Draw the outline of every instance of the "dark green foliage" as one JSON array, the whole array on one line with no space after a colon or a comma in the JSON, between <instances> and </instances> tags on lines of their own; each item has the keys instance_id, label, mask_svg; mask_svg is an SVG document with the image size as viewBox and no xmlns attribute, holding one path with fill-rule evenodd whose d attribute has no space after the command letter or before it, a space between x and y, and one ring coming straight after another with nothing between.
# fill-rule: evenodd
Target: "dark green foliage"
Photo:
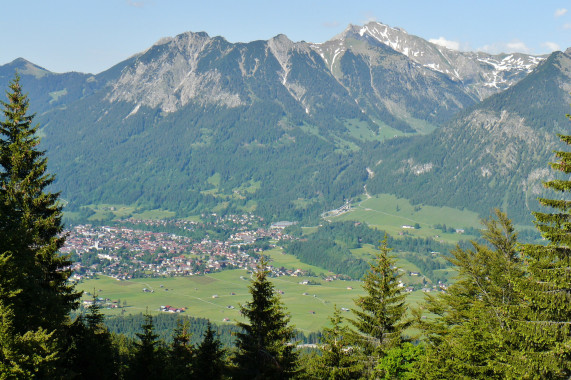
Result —
<instances>
[{"instance_id":1,"label":"dark green foliage","mask_svg":"<svg viewBox=\"0 0 571 380\"><path fill-rule=\"evenodd\" d=\"M285 250L286 252L295 256L301 261L313 265L318 265L332 272L349 276L355 279L360 279L365 272L367 267L366 262L353 256L348 249L331 240L325 240L314 238L310 238L305 241L298 240L288 243Z\"/></svg>"},{"instance_id":2,"label":"dark green foliage","mask_svg":"<svg viewBox=\"0 0 571 380\"><path fill-rule=\"evenodd\" d=\"M305 366L305 370L309 378L316 379L338 380L359 379L363 371L363 367L362 356L358 355L358 350L355 346L355 342L349 329L344 323L340 310L336 306L334 313L330 319L331 323L331 327L324 328L320 346L321 356L315 355Z\"/></svg>"},{"instance_id":3,"label":"dark green foliage","mask_svg":"<svg viewBox=\"0 0 571 380\"><path fill-rule=\"evenodd\" d=\"M20 333L13 327L14 313L0 302L0 378L5 379L25 379L37 377L52 378L56 376L57 372L58 350L57 343L53 338L54 332L50 333L41 328Z\"/></svg>"},{"instance_id":4,"label":"dark green foliage","mask_svg":"<svg viewBox=\"0 0 571 380\"><path fill-rule=\"evenodd\" d=\"M536 226L548 243L547 245L525 244L522 249L528 264L529 275L518 282L524 295L525 304L519 309L522 321L516 324L517 331L515 335L520 349L514 362L515 367L514 376L525 374L531 378L557 378L566 379L571 376L571 225L571 201L567 199L571 190L571 182L568 177L571 172L571 153L567 151L556 151L557 162L551 163L551 167L564 175L544 183L545 187L563 195L552 198L540 198L539 202L553 211L549 212L534 212ZM560 135L561 140L567 145L571 145L571 136Z\"/></svg>"},{"instance_id":5,"label":"dark green foliage","mask_svg":"<svg viewBox=\"0 0 571 380\"><path fill-rule=\"evenodd\" d=\"M217 380L222 379L224 374L226 373L227 367L225 360L225 352L220 341L217 337L215 332L212 328L212 324L208 323L207 329L200 344L196 349L196 356L194 362L194 378L199 379L208 379Z\"/></svg>"},{"instance_id":6,"label":"dark green foliage","mask_svg":"<svg viewBox=\"0 0 571 380\"><path fill-rule=\"evenodd\" d=\"M179 321L187 326L188 333L191 344L198 345L207 330L209 321L204 318L197 318L186 316L175 315L168 313L162 313L153 317L154 330L160 339L170 344L172 343L173 331L177 328ZM110 316L106 318L105 322L111 332L124 335L129 338L136 338L136 334L140 331L140 326L144 323L145 317L143 313L120 316ZM234 345L235 339L233 335L239 330L236 326L225 324L216 326L217 333L224 347L230 347Z\"/></svg>"},{"instance_id":7,"label":"dark green foliage","mask_svg":"<svg viewBox=\"0 0 571 380\"><path fill-rule=\"evenodd\" d=\"M154 332L153 317L146 313L144 323L141 327L143 332L137 334L138 340L135 344L134 353L129 368L129 372L127 378L135 380L147 378L152 379L160 379L165 378L164 374L165 362L165 354L164 343L158 339L158 335Z\"/></svg>"},{"instance_id":8,"label":"dark green foliage","mask_svg":"<svg viewBox=\"0 0 571 380\"><path fill-rule=\"evenodd\" d=\"M289 318L273 285L267 278L268 272L265 262L262 258L249 289L253 299L241 307L241 313L249 322L239 322L238 326L242 328L242 332L238 332L236 346L238 351L234 360L236 368L234 379L285 379L292 378L298 370L297 355L295 351L295 344L292 340L294 336L294 330L289 324Z\"/></svg>"},{"instance_id":9,"label":"dark green foliage","mask_svg":"<svg viewBox=\"0 0 571 380\"><path fill-rule=\"evenodd\" d=\"M537 191L542 189L537 175L554 150L562 147L554 136L554 132L565 133L567 124L564 115L571 98L562 84L569 82L569 68L571 64L571 56L567 53L556 52L538 66L536 70L510 88L456 114L452 120L430 135L407 139L395 139L388 141L379 148L370 164L376 175L367 182L367 189L372 193L387 193L397 194L416 203L466 208L484 215L492 208L499 207L510 215L519 224L533 224L529 211L538 209ZM420 174L416 170L424 165L430 165L431 170Z\"/></svg>"},{"instance_id":10,"label":"dark green foliage","mask_svg":"<svg viewBox=\"0 0 571 380\"><path fill-rule=\"evenodd\" d=\"M195 351L190 341L189 325L188 321L183 322L178 319L177 326L173 332L173 339L168 351L168 377L172 379L187 379L191 377L193 372L193 363Z\"/></svg>"},{"instance_id":11,"label":"dark green foliage","mask_svg":"<svg viewBox=\"0 0 571 380\"><path fill-rule=\"evenodd\" d=\"M335 273L347 275L355 279L361 279L369 267L366 261L355 257L349 249L359 248L365 244L376 244L384 238L385 232L370 228L366 224L352 221L327 223L319 227L317 231L301 240L295 240L284 244L285 251L296 256L303 262L313 265L317 265ZM435 282L441 279L434 275L433 270L449 267L450 264L434 256L430 252L439 252L446 256L453 246L446 244L440 243L432 239L412 238L408 237L395 239L387 235L387 243L396 250L406 252L402 256L420 268L423 274Z\"/></svg>"},{"instance_id":12,"label":"dark green foliage","mask_svg":"<svg viewBox=\"0 0 571 380\"><path fill-rule=\"evenodd\" d=\"M379 359L385 356L388 350L400 346L405 340L403 331L411 325L411 321L404 320L407 309L405 302L405 295L401 290L399 282L400 275L394 265L394 261L389 255L390 250L387 245L387 238L385 237L374 259L370 264L370 269L365 276L363 285L366 295L358 297L355 301L356 308L352 310L356 318L349 320L355 329L355 336L358 345L362 350L367 359L365 365L365 372L370 376Z\"/></svg>"},{"instance_id":13,"label":"dark green foliage","mask_svg":"<svg viewBox=\"0 0 571 380\"><path fill-rule=\"evenodd\" d=\"M64 365L68 372L68 376L73 378L90 379L110 379L117 378L120 372L118 361L118 348L114 346L111 334L108 330L104 323L105 317L101 312L98 304L95 302L88 309L86 314L78 316L76 320L69 326L66 332L66 350L63 356L67 364ZM94 295L94 302L96 298Z\"/></svg>"},{"instance_id":14,"label":"dark green foliage","mask_svg":"<svg viewBox=\"0 0 571 380\"><path fill-rule=\"evenodd\" d=\"M427 311L437 316L421 322L420 326L427 338L427 352L420 362L420 376L430 379L458 378L475 379L506 378L508 361L514 360L514 349L509 339L516 316L513 309L522 302L521 296L514 285L516 281L524 275L524 269L517 250L517 236L511 222L504 213L496 209L494 218L484 221L484 228L482 235L487 244L472 242L473 247L469 249L458 248L453 251L450 260L457 267L458 275L454 284L449 287L446 293L427 298Z\"/></svg>"},{"instance_id":15,"label":"dark green foliage","mask_svg":"<svg viewBox=\"0 0 571 380\"><path fill-rule=\"evenodd\" d=\"M28 115L28 101L19 83L19 76L15 77L7 94L9 102L2 102L5 121L0 123L0 255L5 258L4 272L0 282L2 288L15 290L12 294L0 294L1 301L14 312L13 328L21 333L41 327L51 330L59 328L67 319L68 312L77 306L77 300L80 296L67 281L71 273L69 269L70 261L57 252L64 242L61 207L58 201L59 194L45 191L54 180L54 176L47 174L47 159L42 151L38 150L39 139L36 134L38 127L32 125L33 115Z\"/></svg>"}]
</instances>

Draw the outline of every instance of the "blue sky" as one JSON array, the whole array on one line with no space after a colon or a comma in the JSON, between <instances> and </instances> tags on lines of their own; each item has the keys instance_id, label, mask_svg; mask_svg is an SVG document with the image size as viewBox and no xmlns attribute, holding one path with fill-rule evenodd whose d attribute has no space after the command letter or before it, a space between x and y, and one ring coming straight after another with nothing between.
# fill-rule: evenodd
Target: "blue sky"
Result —
<instances>
[{"instance_id":1,"label":"blue sky","mask_svg":"<svg viewBox=\"0 0 571 380\"><path fill-rule=\"evenodd\" d=\"M479 50L493 53L518 51L535 54L542 54L571 47L571 0L482 0L474 1L452 0L355 0L351 1L329 0L282 1L266 0L44 0L0 0L0 23L3 33L0 45L0 65L21 57L55 72L76 71L98 73L138 52L145 50L161 38L172 36L188 31L204 31L213 36L222 36L231 42L247 42L260 39L265 40L282 33L294 41L323 42L341 32L350 24L362 25L370 21L378 21L393 26L397 26L428 40L432 39L461 50Z\"/></svg>"}]
</instances>

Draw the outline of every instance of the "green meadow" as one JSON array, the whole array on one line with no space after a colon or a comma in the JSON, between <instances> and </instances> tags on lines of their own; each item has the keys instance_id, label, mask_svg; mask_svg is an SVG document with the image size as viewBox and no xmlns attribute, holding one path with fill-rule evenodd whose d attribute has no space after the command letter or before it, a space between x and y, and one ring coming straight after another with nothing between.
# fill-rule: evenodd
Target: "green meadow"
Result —
<instances>
[{"instance_id":1,"label":"green meadow","mask_svg":"<svg viewBox=\"0 0 571 380\"><path fill-rule=\"evenodd\" d=\"M84 291L84 301L92 298L85 293L95 291L98 297L120 300L120 305L126 300L127 307L116 309L103 309L106 314L119 315L123 312L130 314L148 311L152 314L158 314L161 305L187 308L186 315L207 318L216 323L234 323L240 320L239 305L251 300L249 292L250 276L245 270L229 270L210 275L183 277L159 278L145 278L121 281L109 277L101 276L97 279L88 280L78 284L77 288ZM270 278L276 289L284 293L281 296L296 328L305 332L318 331L328 324L335 305L341 308L352 308L354 304L353 299L364 293L361 287L361 282L336 280L329 282L313 277L288 277ZM416 304L422 297L421 292L414 292L409 296L412 303ZM318 281L319 285L301 285L304 280ZM144 288L154 292L143 292Z\"/></svg>"},{"instance_id":2,"label":"green meadow","mask_svg":"<svg viewBox=\"0 0 571 380\"><path fill-rule=\"evenodd\" d=\"M438 224L444 225L458 229L462 229L470 227L481 228L480 219L477 213L466 210L461 210L448 207L440 207L421 205L412 205L408 200L388 194L380 194L357 202L352 205L352 210L340 215L328 219L332 221L339 221L352 220L366 222L369 226L383 230L396 237L399 233L422 238L431 237L445 242L452 243L473 238L473 236L455 233L444 233L439 229L433 227ZM420 229L403 229L404 225L413 226L419 224Z\"/></svg>"}]
</instances>

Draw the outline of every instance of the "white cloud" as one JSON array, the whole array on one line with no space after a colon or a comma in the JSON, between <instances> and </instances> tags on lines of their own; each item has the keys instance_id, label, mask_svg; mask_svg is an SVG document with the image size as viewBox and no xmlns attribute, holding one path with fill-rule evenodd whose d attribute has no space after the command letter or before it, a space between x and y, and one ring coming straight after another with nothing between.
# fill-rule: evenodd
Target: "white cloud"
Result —
<instances>
[{"instance_id":1,"label":"white cloud","mask_svg":"<svg viewBox=\"0 0 571 380\"><path fill-rule=\"evenodd\" d=\"M557 51L561 50L560 46L556 43L547 41L542 44L542 46L543 46L550 50L548 51L554 52L552 51Z\"/></svg>"},{"instance_id":2,"label":"white cloud","mask_svg":"<svg viewBox=\"0 0 571 380\"><path fill-rule=\"evenodd\" d=\"M568 10L564 8L560 8L562 9L557 9L554 14L554 18L555 17L557 18L562 16L566 14Z\"/></svg>"},{"instance_id":3,"label":"white cloud","mask_svg":"<svg viewBox=\"0 0 571 380\"><path fill-rule=\"evenodd\" d=\"M563 25L563 28L566 29L571 29L571 23L567 23Z\"/></svg>"},{"instance_id":4,"label":"white cloud","mask_svg":"<svg viewBox=\"0 0 571 380\"><path fill-rule=\"evenodd\" d=\"M445 47L452 50L460 50L460 43L456 41L454 41L448 40L443 37L439 37L438 39L429 39L429 42Z\"/></svg>"},{"instance_id":5,"label":"white cloud","mask_svg":"<svg viewBox=\"0 0 571 380\"><path fill-rule=\"evenodd\" d=\"M522 41L514 40L508 43L496 43L489 45L485 45L476 50L486 52L491 54L508 53L513 53L517 52L522 53L530 53L531 49L526 46Z\"/></svg>"},{"instance_id":6,"label":"white cloud","mask_svg":"<svg viewBox=\"0 0 571 380\"><path fill-rule=\"evenodd\" d=\"M530 49L523 42L516 40L506 44L506 46L508 50L507 52L513 52L530 53Z\"/></svg>"}]
</instances>

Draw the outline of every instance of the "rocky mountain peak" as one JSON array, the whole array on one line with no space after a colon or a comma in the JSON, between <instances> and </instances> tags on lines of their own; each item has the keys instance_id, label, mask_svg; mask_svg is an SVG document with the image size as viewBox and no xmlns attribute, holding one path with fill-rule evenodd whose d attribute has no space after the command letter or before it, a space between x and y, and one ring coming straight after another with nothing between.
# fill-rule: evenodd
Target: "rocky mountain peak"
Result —
<instances>
[{"instance_id":1,"label":"rocky mountain peak","mask_svg":"<svg viewBox=\"0 0 571 380\"><path fill-rule=\"evenodd\" d=\"M327 44L312 45L333 68L335 59L342 55L346 49L352 49L352 40L360 41L370 39L387 46L399 53L403 54L416 63L436 72L446 75L450 80L462 82L472 95L481 100L510 87L531 72L546 57L518 53L493 55L481 52L463 52L451 49L428 41L420 37L407 33L404 29L393 27L377 22L371 22L363 26L351 25L340 34L331 39Z\"/></svg>"},{"instance_id":2,"label":"rocky mountain peak","mask_svg":"<svg viewBox=\"0 0 571 380\"><path fill-rule=\"evenodd\" d=\"M226 42L221 38L212 38L205 32L196 33L188 32L156 44L139 56L134 63L123 70L120 77L112 83L112 88L106 98L109 102L124 101L135 104L129 116L137 112L141 106L147 106L153 108L160 108L165 112L173 112L184 106L192 99L196 99L200 102L222 104L232 108L242 103L239 96L224 89L220 83L221 75L216 69L199 70L199 63L205 51L213 45L213 41ZM220 49L219 45L213 49Z\"/></svg>"},{"instance_id":3,"label":"rocky mountain peak","mask_svg":"<svg viewBox=\"0 0 571 380\"><path fill-rule=\"evenodd\" d=\"M19 57L5 66L10 69L8 70L14 71L18 71L22 75L30 75L38 79L44 76L51 74L52 72L44 68L30 62L23 58Z\"/></svg>"}]
</instances>

